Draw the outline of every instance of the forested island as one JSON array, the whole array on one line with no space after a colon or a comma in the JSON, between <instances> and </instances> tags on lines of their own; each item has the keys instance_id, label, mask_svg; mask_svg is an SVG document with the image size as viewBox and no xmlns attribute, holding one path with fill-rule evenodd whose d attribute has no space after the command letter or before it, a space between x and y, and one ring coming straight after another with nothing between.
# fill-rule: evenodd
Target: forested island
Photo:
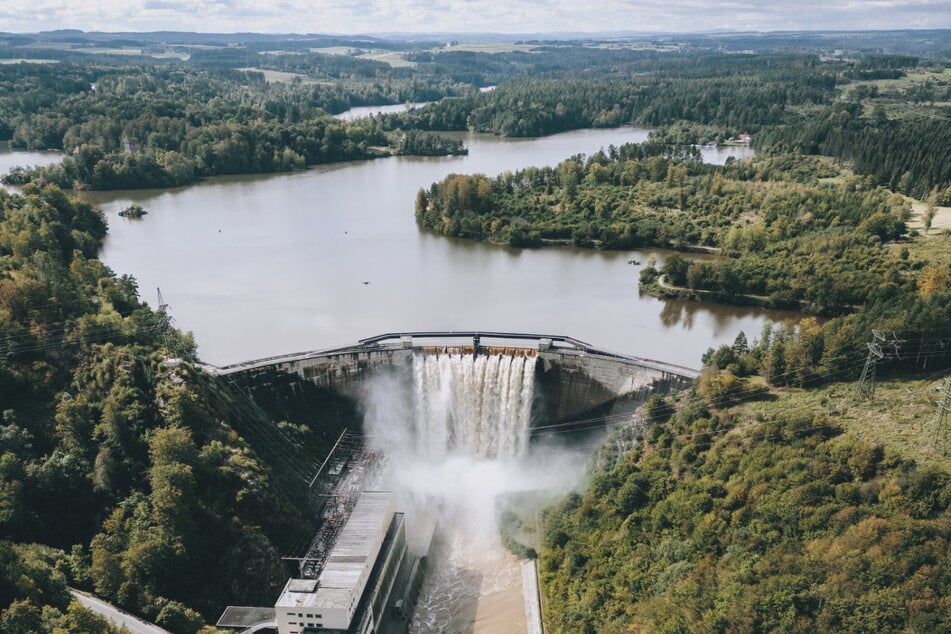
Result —
<instances>
[{"instance_id":1,"label":"forested island","mask_svg":"<svg viewBox=\"0 0 951 634\"><path fill-rule=\"evenodd\" d=\"M3 632L102 632L111 627L71 600L66 586L86 589L174 632L198 632L228 604L270 604L284 579L279 558L311 528L308 498L296 484L300 462L326 455L339 430L359 417L352 402L336 402L319 424L292 410L276 429L295 449L289 459L260 428L239 391L200 370L194 341L141 301L135 278L113 273L97 259L107 230L103 214L63 190L171 187L212 175L285 171L321 163L401 154L442 155L465 151L437 131L468 130L515 136L630 123L657 126L650 140L495 177L460 174L421 188L415 211L422 227L447 235L533 248L561 245L611 249L657 246L683 251L632 275L631 292L700 293L726 304L755 300L804 312L799 322L738 336L734 345L706 351L700 381L684 394L650 400L638 425L624 428L601 450L589 484L544 514L538 565L550 632L939 632L951 621L951 469L947 429L935 423L942 379L951 363L951 251L946 230L930 228L938 209L951 203L949 32L877 34L875 47L851 36L696 36L630 42L528 41L492 53L457 50L432 41L355 40L339 37L204 36L195 34L174 45L147 34L118 44L102 34L0 35L0 58L31 60L0 65L0 138L19 148L63 150L63 164L10 173L21 193L0 193L0 622ZM750 134L758 156L718 167L701 163L696 145L726 142ZM856 393L873 331L896 343L879 368L880 394ZM437 100L415 111L346 123L330 116L352 106ZM399 66L369 58L369 49L399 57ZM690 261L697 249L718 257Z\"/></svg>"}]
</instances>

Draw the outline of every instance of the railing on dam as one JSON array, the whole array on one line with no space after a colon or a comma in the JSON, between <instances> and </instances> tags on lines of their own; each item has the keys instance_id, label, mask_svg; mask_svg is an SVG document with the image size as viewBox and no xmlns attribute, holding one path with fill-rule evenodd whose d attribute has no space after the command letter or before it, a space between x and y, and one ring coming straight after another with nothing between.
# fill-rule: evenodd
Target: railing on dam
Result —
<instances>
[{"instance_id":1,"label":"railing on dam","mask_svg":"<svg viewBox=\"0 0 951 634\"><path fill-rule=\"evenodd\" d=\"M489 331L413 331L415 332L388 333L359 340L360 344L366 346L378 345L388 341L398 340L405 341L408 337L412 340L421 339L471 339L474 346L479 346L483 339L491 339L511 341L528 341L559 343L581 350L586 350L590 348L590 344L568 336L530 333L520 333Z\"/></svg>"},{"instance_id":2,"label":"railing on dam","mask_svg":"<svg viewBox=\"0 0 951 634\"><path fill-rule=\"evenodd\" d=\"M416 331L387 333L359 340L357 345L329 349L299 352L246 361L221 367L206 365L206 369L214 373L225 375L255 368L321 357L328 357L381 350L424 348L439 345L451 346L455 345L473 346L474 350L486 345L504 343L512 347L530 347L539 351L577 356L594 356L626 362L692 380L699 375L698 370L661 361L603 350L570 336L532 333L521 333L473 330L469 331ZM530 346L524 342L534 342Z\"/></svg>"}]
</instances>

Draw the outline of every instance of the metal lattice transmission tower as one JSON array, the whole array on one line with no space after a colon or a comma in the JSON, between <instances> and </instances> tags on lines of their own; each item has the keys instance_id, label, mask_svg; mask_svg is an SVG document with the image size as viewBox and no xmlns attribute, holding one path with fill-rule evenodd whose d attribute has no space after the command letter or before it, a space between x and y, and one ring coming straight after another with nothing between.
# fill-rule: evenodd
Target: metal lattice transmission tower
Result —
<instances>
[{"instance_id":1,"label":"metal lattice transmission tower","mask_svg":"<svg viewBox=\"0 0 951 634\"><path fill-rule=\"evenodd\" d=\"M166 353L166 356L170 357L174 356L172 348L171 330L172 326L172 320L168 311L169 307L162 296L161 289L157 287L157 301L158 305L157 310L159 321L158 326L161 332Z\"/></svg>"},{"instance_id":2,"label":"metal lattice transmission tower","mask_svg":"<svg viewBox=\"0 0 951 634\"><path fill-rule=\"evenodd\" d=\"M904 342L897 338L893 331L886 332L876 329L872 331L873 340L867 343L868 349L868 355L856 388L856 395L860 398L872 398L874 394L876 375L876 368L879 362L896 358L900 359L900 344Z\"/></svg>"},{"instance_id":3,"label":"metal lattice transmission tower","mask_svg":"<svg viewBox=\"0 0 951 634\"><path fill-rule=\"evenodd\" d=\"M947 423L948 414L951 412L951 374L945 378L943 386L941 388L942 396L938 404L936 415L930 424L930 429L927 430L927 434L934 449L946 455L949 453L949 443Z\"/></svg>"}]
</instances>

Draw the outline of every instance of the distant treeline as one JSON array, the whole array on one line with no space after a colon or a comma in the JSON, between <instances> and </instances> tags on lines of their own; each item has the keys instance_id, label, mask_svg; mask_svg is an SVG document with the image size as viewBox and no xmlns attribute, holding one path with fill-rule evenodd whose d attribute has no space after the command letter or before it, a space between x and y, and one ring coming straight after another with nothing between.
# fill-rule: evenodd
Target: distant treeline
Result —
<instances>
[{"instance_id":1,"label":"distant treeline","mask_svg":"<svg viewBox=\"0 0 951 634\"><path fill-rule=\"evenodd\" d=\"M951 113L938 105L951 97L951 85L928 83L910 86L903 92L885 92L861 83L848 93L849 100L834 103L838 90L860 80L902 78L919 60L906 56L874 56L855 63L824 62L812 56L774 55L740 57L723 55L685 56L674 58L647 56L639 63L650 71L619 77L615 69L599 68L594 78L528 79L507 82L490 92L445 99L422 109L388 116L383 125L436 130L472 130L506 136L538 136L581 128L625 125L678 126L691 131L719 128L719 133L680 136L676 142L722 141L741 133L753 134L756 147L832 156L849 162L858 173L872 176L876 183L921 199L936 191L937 198L951 202ZM891 115L883 103L891 104Z\"/></svg>"},{"instance_id":2,"label":"distant treeline","mask_svg":"<svg viewBox=\"0 0 951 634\"><path fill-rule=\"evenodd\" d=\"M276 85L264 82L259 73L230 71L197 71L169 68L147 70L130 68L112 69L71 66L0 66L0 136L6 134L13 148L66 150L67 156L61 164L34 169L17 169L5 179L10 183L56 184L64 188L119 189L184 185L202 176L286 171L320 163L372 158L395 153L459 153L460 145L439 140L431 134L417 135L410 145L383 131L376 119L341 122L329 116L323 108L339 105L333 93L343 91L342 87Z\"/></svg>"},{"instance_id":3,"label":"distant treeline","mask_svg":"<svg viewBox=\"0 0 951 634\"><path fill-rule=\"evenodd\" d=\"M459 148L430 136L407 137L407 131L472 130L510 136L537 136L581 128L625 125L674 126L693 132L715 128L717 135L681 136L676 143L721 141L742 133L753 134L756 146L829 154L853 162L856 170L902 192L922 196L937 188L946 199L949 169L946 117L926 120L917 114L934 116L949 87L933 83L909 85L908 94L882 94L868 79L903 77L919 63L911 56L869 56L856 61L828 61L806 54L760 54L684 53L575 46L546 46L495 54L451 50L407 52L417 66L393 68L367 59L302 51L273 54L250 47L229 52L219 48L192 54L232 56L197 67L174 62L121 65L63 63L54 65L26 64L0 66L0 139L9 138L12 148L63 149L71 156L62 165L14 173L8 182L54 183L64 187L105 189L180 185L206 175L283 171L325 162L370 158L392 153L455 153ZM326 116L354 105L439 99L426 107L369 121L341 123ZM267 82L260 69L281 70L299 74L290 82ZM915 106L887 115L881 100ZM501 81L494 91L478 92L474 86ZM856 85L841 102L840 88ZM247 56L239 67L233 56ZM875 103L871 118L863 111Z\"/></svg>"},{"instance_id":4,"label":"distant treeline","mask_svg":"<svg viewBox=\"0 0 951 634\"><path fill-rule=\"evenodd\" d=\"M751 132L767 125L782 123L787 108L830 103L836 83L836 68L824 66L815 58L800 56L757 56L751 59L715 55L646 61L642 73L621 74L609 68L594 68L594 78L525 79L501 84L493 91L446 99L428 107L390 117L390 125L435 130L472 130L508 136L538 136L585 127L610 127L628 124L656 126L683 120L699 123L710 123Z\"/></svg>"}]
</instances>

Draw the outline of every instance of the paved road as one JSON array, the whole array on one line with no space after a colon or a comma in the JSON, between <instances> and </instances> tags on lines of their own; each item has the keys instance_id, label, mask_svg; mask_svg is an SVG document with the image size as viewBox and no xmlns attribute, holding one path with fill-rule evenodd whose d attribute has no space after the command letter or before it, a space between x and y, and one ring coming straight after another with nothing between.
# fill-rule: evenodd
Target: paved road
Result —
<instances>
[{"instance_id":1,"label":"paved road","mask_svg":"<svg viewBox=\"0 0 951 634\"><path fill-rule=\"evenodd\" d=\"M90 610L106 618L113 623L120 627L124 626L134 634L169 634L168 631L129 614L112 605L90 595L70 588L72 596Z\"/></svg>"}]
</instances>

